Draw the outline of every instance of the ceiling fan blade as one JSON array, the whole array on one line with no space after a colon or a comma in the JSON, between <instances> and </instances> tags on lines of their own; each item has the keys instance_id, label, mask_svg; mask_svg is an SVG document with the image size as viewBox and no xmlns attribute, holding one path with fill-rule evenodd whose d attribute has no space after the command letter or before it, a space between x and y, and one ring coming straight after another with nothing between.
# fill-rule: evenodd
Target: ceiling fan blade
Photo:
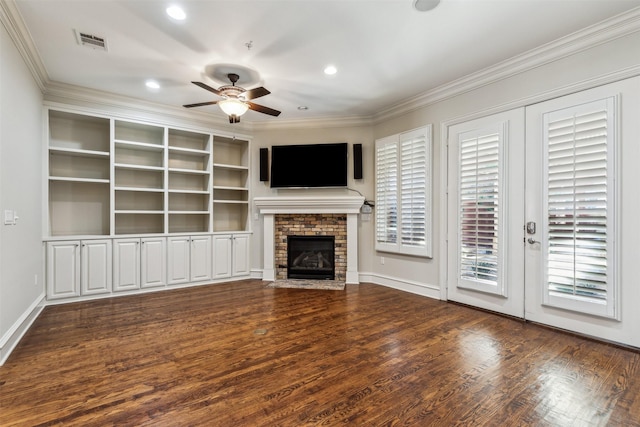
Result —
<instances>
[{"instance_id":1,"label":"ceiling fan blade","mask_svg":"<svg viewBox=\"0 0 640 427\"><path fill-rule=\"evenodd\" d=\"M257 98L270 94L270 91L263 87L259 87L257 88L251 89L244 92L242 95L246 100L256 99Z\"/></svg>"},{"instance_id":2,"label":"ceiling fan blade","mask_svg":"<svg viewBox=\"0 0 640 427\"><path fill-rule=\"evenodd\" d=\"M200 82L192 81L192 83L198 86L215 94L220 95L220 92L216 89L213 88L209 86L204 83Z\"/></svg>"},{"instance_id":3,"label":"ceiling fan blade","mask_svg":"<svg viewBox=\"0 0 640 427\"><path fill-rule=\"evenodd\" d=\"M183 105L183 106L187 108L198 107L202 106L213 105L217 104L218 101L210 101L208 102L204 102L191 104Z\"/></svg>"},{"instance_id":4,"label":"ceiling fan blade","mask_svg":"<svg viewBox=\"0 0 640 427\"><path fill-rule=\"evenodd\" d=\"M280 111L267 107L250 102L245 103L248 105L250 109L258 112L274 116L278 116L282 113Z\"/></svg>"}]
</instances>

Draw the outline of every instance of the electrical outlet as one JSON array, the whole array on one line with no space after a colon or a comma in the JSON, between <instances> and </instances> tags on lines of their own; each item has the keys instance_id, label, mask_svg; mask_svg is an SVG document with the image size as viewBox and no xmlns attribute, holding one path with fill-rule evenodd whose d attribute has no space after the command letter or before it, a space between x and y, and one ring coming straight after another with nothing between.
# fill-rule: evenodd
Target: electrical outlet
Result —
<instances>
[{"instance_id":1,"label":"electrical outlet","mask_svg":"<svg viewBox=\"0 0 640 427\"><path fill-rule=\"evenodd\" d=\"M385 257L380 257L380 261L381 265L384 265L385 263Z\"/></svg>"},{"instance_id":2,"label":"electrical outlet","mask_svg":"<svg viewBox=\"0 0 640 427\"><path fill-rule=\"evenodd\" d=\"M36 273L34 276L34 283L37 287L38 283L38 276Z\"/></svg>"}]
</instances>

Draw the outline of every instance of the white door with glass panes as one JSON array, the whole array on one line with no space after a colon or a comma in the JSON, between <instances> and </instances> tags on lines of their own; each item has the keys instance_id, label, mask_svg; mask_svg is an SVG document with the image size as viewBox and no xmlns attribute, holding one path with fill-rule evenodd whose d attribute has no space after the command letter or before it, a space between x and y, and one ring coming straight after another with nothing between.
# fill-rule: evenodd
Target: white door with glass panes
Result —
<instances>
[{"instance_id":1,"label":"white door with glass panes","mask_svg":"<svg viewBox=\"0 0 640 427\"><path fill-rule=\"evenodd\" d=\"M521 109L449 127L448 299L579 333L638 347L640 336L635 330L640 323L640 288L637 284L640 268L637 256L640 237L640 166L640 78L634 78L536 104ZM517 125L512 115L522 117L525 131Z\"/></svg>"},{"instance_id":2,"label":"white door with glass panes","mask_svg":"<svg viewBox=\"0 0 640 427\"><path fill-rule=\"evenodd\" d=\"M523 192L524 186L524 108L511 111L455 125L449 128L448 147L449 151L448 250L448 299L513 316L524 317L524 287L522 227L524 220Z\"/></svg>"},{"instance_id":3,"label":"white door with glass panes","mask_svg":"<svg viewBox=\"0 0 640 427\"><path fill-rule=\"evenodd\" d=\"M634 346L640 347L640 287L637 282L640 275L640 158L640 76L527 107L526 162L527 169L526 214L528 222L537 224L535 233L526 235L525 318L536 322Z\"/></svg>"}]
</instances>

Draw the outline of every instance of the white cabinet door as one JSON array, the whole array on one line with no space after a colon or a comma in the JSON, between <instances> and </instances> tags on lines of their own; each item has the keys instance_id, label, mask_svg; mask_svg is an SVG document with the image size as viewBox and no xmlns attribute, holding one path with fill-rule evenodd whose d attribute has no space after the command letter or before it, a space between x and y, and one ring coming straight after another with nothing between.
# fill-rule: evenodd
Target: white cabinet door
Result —
<instances>
[{"instance_id":1,"label":"white cabinet door","mask_svg":"<svg viewBox=\"0 0 640 427\"><path fill-rule=\"evenodd\" d=\"M185 283L190 280L190 236L174 236L168 238L168 264L167 268L168 276L168 284L174 284Z\"/></svg>"},{"instance_id":2,"label":"white cabinet door","mask_svg":"<svg viewBox=\"0 0 640 427\"><path fill-rule=\"evenodd\" d=\"M55 299L73 297L80 295L80 241L64 241L62 242L49 242L47 245L47 299Z\"/></svg>"},{"instance_id":3,"label":"white cabinet door","mask_svg":"<svg viewBox=\"0 0 640 427\"><path fill-rule=\"evenodd\" d=\"M113 291L119 291L134 290L140 287L140 239L119 239L114 241L113 253L114 261Z\"/></svg>"},{"instance_id":4,"label":"white cabinet door","mask_svg":"<svg viewBox=\"0 0 640 427\"><path fill-rule=\"evenodd\" d=\"M212 263L211 248L211 236L195 236L191 238L191 258L190 256L191 281L200 281L211 280L211 267Z\"/></svg>"},{"instance_id":5,"label":"white cabinet door","mask_svg":"<svg viewBox=\"0 0 640 427\"><path fill-rule=\"evenodd\" d=\"M166 278L166 239L159 237L157 238L145 238L141 239L141 287L144 288L165 286L167 281Z\"/></svg>"},{"instance_id":6,"label":"white cabinet door","mask_svg":"<svg viewBox=\"0 0 640 427\"><path fill-rule=\"evenodd\" d=\"M232 243L233 254L232 275L235 276L240 276L249 275L250 271L250 264L249 260L250 258L249 235L234 235Z\"/></svg>"},{"instance_id":7,"label":"white cabinet door","mask_svg":"<svg viewBox=\"0 0 640 427\"><path fill-rule=\"evenodd\" d=\"M213 239L213 250L214 278L217 279L229 278L232 274L232 235L215 235Z\"/></svg>"},{"instance_id":8,"label":"white cabinet door","mask_svg":"<svg viewBox=\"0 0 640 427\"><path fill-rule=\"evenodd\" d=\"M112 253L111 240L107 239L82 241L82 253L81 257L82 263L81 295L89 295L107 293L111 291L112 283Z\"/></svg>"}]
</instances>

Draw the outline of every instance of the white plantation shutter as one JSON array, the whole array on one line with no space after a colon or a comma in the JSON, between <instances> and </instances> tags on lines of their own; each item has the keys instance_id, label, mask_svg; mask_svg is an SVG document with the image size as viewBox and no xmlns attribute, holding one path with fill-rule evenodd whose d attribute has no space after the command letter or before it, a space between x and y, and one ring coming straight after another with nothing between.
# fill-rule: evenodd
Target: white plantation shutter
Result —
<instances>
[{"instance_id":1,"label":"white plantation shutter","mask_svg":"<svg viewBox=\"0 0 640 427\"><path fill-rule=\"evenodd\" d=\"M505 295L502 277L502 211L505 204L502 187L504 130L501 124L460 134L459 139L459 168L458 187L459 225L458 229L459 241L458 286L501 295Z\"/></svg>"},{"instance_id":2,"label":"white plantation shutter","mask_svg":"<svg viewBox=\"0 0 640 427\"><path fill-rule=\"evenodd\" d=\"M422 256L431 256L430 226L431 208L430 148L431 126L376 140L376 250Z\"/></svg>"},{"instance_id":3,"label":"white plantation shutter","mask_svg":"<svg viewBox=\"0 0 640 427\"><path fill-rule=\"evenodd\" d=\"M376 142L376 194L375 198L376 208L376 241L381 244L396 244L398 223L397 212L397 187L398 161L397 144L395 138L386 138Z\"/></svg>"},{"instance_id":4,"label":"white plantation shutter","mask_svg":"<svg viewBox=\"0 0 640 427\"><path fill-rule=\"evenodd\" d=\"M400 155L402 167L400 172L401 178L400 186L401 214L401 240L403 245L421 247L426 246L426 219L427 211L426 207L427 191L427 151L426 136L423 132L400 135Z\"/></svg>"},{"instance_id":5,"label":"white plantation shutter","mask_svg":"<svg viewBox=\"0 0 640 427\"><path fill-rule=\"evenodd\" d=\"M544 115L546 177L545 181L547 222L545 235L546 245L546 285L544 302L549 305L609 317L616 317L615 303L616 287L614 279L614 209L614 173L615 135L614 100L611 98L549 113Z\"/></svg>"}]
</instances>

